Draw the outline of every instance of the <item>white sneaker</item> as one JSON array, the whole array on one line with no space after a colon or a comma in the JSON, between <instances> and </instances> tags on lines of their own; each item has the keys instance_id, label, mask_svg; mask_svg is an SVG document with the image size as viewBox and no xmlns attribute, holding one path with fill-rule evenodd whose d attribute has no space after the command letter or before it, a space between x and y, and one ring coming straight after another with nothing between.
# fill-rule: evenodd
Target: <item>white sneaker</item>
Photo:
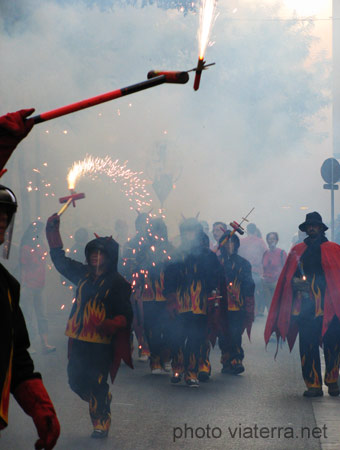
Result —
<instances>
[{"instance_id":1,"label":"white sneaker","mask_svg":"<svg viewBox=\"0 0 340 450\"><path fill-rule=\"evenodd\" d=\"M162 369L160 368L155 368L151 370L151 373L154 375L158 375L162 374Z\"/></svg>"}]
</instances>

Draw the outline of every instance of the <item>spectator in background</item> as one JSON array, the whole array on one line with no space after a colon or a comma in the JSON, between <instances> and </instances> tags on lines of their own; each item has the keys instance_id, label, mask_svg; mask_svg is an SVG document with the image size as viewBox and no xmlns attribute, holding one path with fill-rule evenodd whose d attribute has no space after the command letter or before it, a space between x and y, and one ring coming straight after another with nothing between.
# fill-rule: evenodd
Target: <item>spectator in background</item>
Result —
<instances>
[{"instance_id":1,"label":"spectator in background","mask_svg":"<svg viewBox=\"0 0 340 450\"><path fill-rule=\"evenodd\" d=\"M264 252L262 261L263 267L263 280L262 278L264 301L268 311L270 307L271 302L279 276L286 260L287 256L285 251L277 247L279 237L277 232L271 232L266 235L266 239L267 243L269 249Z\"/></svg>"},{"instance_id":2,"label":"spectator in background","mask_svg":"<svg viewBox=\"0 0 340 450\"><path fill-rule=\"evenodd\" d=\"M47 248L44 242L43 233L43 223L39 221L35 221L28 226L22 238L20 246L20 267L22 294L21 293L22 303L22 307L29 331L29 334L32 340L36 334L33 315L35 315L43 353L46 354L55 351L55 347L48 344L48 321L46 313L46 306L42 294L45 285ZM31 348L30 352L35 354L35 350Z\"/></svg>"},{"instance_id":3,"label":"spectator in background","mask_svg":"<svg viewBox=\"0 0 340 450\"><path fill-rule=\"evenodd\" d=\"M254 223L247 224L247 232L248 236L242 239L240 244L239 255L249 261L252 267L252 276L255 283L255 314L258 316L263 316L265 305L263 297L262 284L262 278L263 272L262 261L263 255L267 249L267 247L263 239L258 237L257 235L259 231Z\"/></svg>"}]
</instances>

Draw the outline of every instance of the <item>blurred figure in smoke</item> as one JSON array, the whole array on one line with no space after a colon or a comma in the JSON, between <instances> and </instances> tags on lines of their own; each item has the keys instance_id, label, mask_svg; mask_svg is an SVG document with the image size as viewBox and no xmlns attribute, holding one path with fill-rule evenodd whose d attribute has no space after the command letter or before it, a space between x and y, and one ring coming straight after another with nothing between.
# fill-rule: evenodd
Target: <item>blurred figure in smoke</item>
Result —
<instances>
[{"instance_id":1,"label":"blurred figure in smoke","mask_svg":"<svg viewBox=\"0 0 340 450\"><path fill-rule=\"evenodd\" d=\"M147 230L149 225L150 217L149 213L141 213L137 210L137 217L135 223L136 235L125 243L122 254L122 262L119 266L120 273L132 284L138 271L137 258L140 252L142 252L147 245ZM131 301L134 313L133 330L135 333L138 344L138 355L140 361L148 361L150 353L144 333L143 322L143 303L139 295L139 291L134 289L131 297Z\"/></svg>"},{"instance_id":2,"label":"blurred figure in smoke","mask_svg":"<svg viewBox=\"0 0 340 450\"><path fill-rule=\"evenodd\" d=\"M1 305L0 324L2 349L0 353L0 429L6 428L8 421L9 396L11 392L23 410L31 416L37 429L39 438L35 445L36 449L42 449L51 450L56 444L60 431L60 426L53 405L43 384L39 373L34 372L34 364L27 350L30 344L26 326L19 304L20 285L0 263L1 291ZM33 120L25 120L35 109L23 110L0 117L0 175L4 172L3 167L18 144L29 132L33 126ZM4 244L7 257L10 246L15 214L17 207L16 197L12 191L4 186L0 186L0 245Z\"/></svg>"},{"instance_id":3,"label":"blurred figure in smoke","mask_svg":"<svg viewBox=\"0 0 340 450\"><path fill-rule=\"evenodd\" d=\"M165 271L164 284L164 294L167 300L167 305L170 315L173 317L171 327L172 355L172 365L173 375L170 382L177 385L182 379L183 375L188 386L193 387L199 386L199 380L208 381L211 370L210 363L208 359L206 343L207 335L207 318L208 298L212 291L217 289L220 266L216 256L207 246L208 239L197 219L191 218L183 221L180 225L181 245L177 250L171 263Z\"/></svg>"},{"instance_id":4,"label":"blurred figure in smoke","mask_svg":"<svg viewBox=\"0 0 340 450\"><path fill-rule=\"evenodd\" d=\"M240 246L240 241L237 235L228 231L220 237L221 251L220 261L223 268L223 276L221 290L222 295L221 310L222 331L219 337L219 345L222 353L221 357L222 369L222 373L236 375L244 372L243 360L244 358L244 352L242 346L242 334L246 328L249 337L254 319L254 294L255 286L252 276L251 266L249 262L237 254Z\"/></svg>"},{"instance_id":5,"label":"blurred figure in smoke","mask_svg":"<svg viewBox=\"0 0 340 450\"><path fill-rule=\"evenodd\" d=\"M38 332L41 340L42 352L46 354L55 351L55 347L48 344L48 321L46 313L46 306L42 296L42 292L45 285L47 248L43 238L43 223L39 221L35 221L28 226L22 238L20 246L20 266L22 293L21 295L22 301L22 309L28 325L30 338L33 339L36 333L34 325L33 312L34 311L38 327ZM31 353L36 352L32 348Z\"/></svg>"},{"instance_id":6,"label":"blurred figure in smoke","mask_svg":"<svg viewBox=\"0 0 340 450\"><path fill-rule=\"evenodd\" d=\"M224 233L228 230L227 224L223 222L215 222L213 225L212 232L215 242L210 248L214 251L217 252L217 256L220 256L220 252L218 249L220 239Z\"/></svg>"},{"instance_id":7,"label":"blurred figure in smoke","mask_svg":"<svg viewBox=\"0 0 340 450\"><path fill-rule=\"evenodd\" d=\"M202 225L203 231L207 236L209 240L209 247L210 249L213 244L213 242L214 238L212 232L210 232L209 227L209 225L207 221L203 220L199 222Z\"/></svg>"},{"instance_id":8,"label":"blurred figure in smoke","mask_svg":"<svg viewBox=\"0 0 340 450\"><path fill-rule=\"evenodd\" d=\"M242 239L240 243L239 255L241 256L250 262L252 270L252 276L255 283L255 315L259 316L263 316L265 306L262 288L262 277L263 273L262 260L264 252L268 249L262 238L258 237L257 235L259 231L254 223L247 224L247 232L248 236Z\"/></svg>"},{"instance_id":9,"label":"blurred figure in smoke","mask_svg":"<svg viewBox=\"0 0 340 450\"><path fill-rule=\"evenodd\" d=\"M171 258L174 249L168 241L168 235L167 228L164 221L160 218L150 220L147 237L147 245L138 253L137 258L138 277L135 278L135 285L134 287L143 303L144 331L150 351L150 366L152 374L158 374L164 371L168 372L170 368L169 316L166 306L166 300L163 294L164 284L164 271Z\"/></svg>"},{"instance_id":10,"label":"blurred figure in smoke","mask_svg":"<svg viewBox=\"0 0 340 450\"><path fill-rule=\"evenodd\" d=\"M267 234L266 239L269 250L266 250L263 256L262 264L263 264L263 292L265 304L269 312L271 302L279 276L286 260L287 259L287 255L285 251L277 247L279 237L277 232L271 232Z\"/></svg>"},{"instance_id":11,"label":"blurred figure in smoke","mask_svg":"<svg viewBox=\"0 0 340 450\"><path fill-rule=\"evenodd\" d=\"M328 228L322 221L321 215L315 211L306 215L305 222L299 225L300 230L306 232L308 236L303 243L297 244L290 252L284 267L279 278L268 316L265 331L265 341L267 345L272 333L276 333L278 339L287 339L291 350L299 332L299 344L302 369L302 373L307 389L303 395L307 397L317 397L323 395L319 345L323 345L326 369L324 381L328 388L329 396L339 396L338 378L339 374L340 348L340 280L339 276L340 266L340 246L327 240L324 233Z\"/></svg>"},{"instance_id":12,"label":"blurred figure in smoke","mask_svg":"<svg viewBox=\"0 0 340 450\"><path fill-rule=\"evenodd\" d=\"M303 242L307 235L306 233L300 230L298 230L298 232L293 236L292 241L291 249L297 244Z\"/></svg>"},{"instance_id":13,"label":"blurred figure in smoke","mask_svg":"<svg viewBox=\"0 0 340 450\"><path fill-rule=\"evenodd\" d=\"M119 366L121 358L132 368L130 341L130 326L132 319L132 311L129 298L131 291L130 285L117 271L119 245L110 237L98 237L87 244L85 248L86 265L65 256L59 230L60 222L60 217L55 213L47 221L46 232L51 257L56 269L73 283L77 285L76 300L72 308L65 333L69 338L69 351L68 376L71 389L89 404L89 411L94 430L91 437L96 438L102 438L107 437L111 421L110 403L112 398L107 381L109 372L113 381Z\"/></svg>"}]
</instances>

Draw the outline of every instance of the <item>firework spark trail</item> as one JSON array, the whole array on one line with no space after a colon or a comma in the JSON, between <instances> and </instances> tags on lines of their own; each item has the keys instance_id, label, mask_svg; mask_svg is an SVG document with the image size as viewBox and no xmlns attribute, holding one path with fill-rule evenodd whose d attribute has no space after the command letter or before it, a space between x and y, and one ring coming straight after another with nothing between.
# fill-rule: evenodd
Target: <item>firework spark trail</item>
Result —
<instances>
[{"instance_id":1,"label":"firework spark trail","mask_svg":"<svg viewBox=\"0 0 340 450\"><path fill-rule=\"evenodd\" d=\"M216 5L216 0L202 0L202 4L200 8L200 26L198 31L199 53L199 59L203 60L207 46L209 42L210 33L217 16L215 13Z\"/></svg>"},{"instance_id":2,"label":"firework spark trail","mask_svg":"<svg viewBox=\"0 0 340 450\"><path fill-rule=\"evenodd\" d=\"M115 183L122 182L121 190L132 204L134 200L138 210L144 206L150 206L152 201L149 193L146 187L146 180L139 177L144 173L142 172L135 172L127 168L127 161L120 165L119 160L112 161L108 155L103 158L96 157L95 158L88 154L83 161L74 162L67 176L68 187L70 190L74 190L77 183L80 178L86 175L96 176L100 174L105 174ZM135 209L131 204L130 209Z\"/></svg>"}]
</instances>

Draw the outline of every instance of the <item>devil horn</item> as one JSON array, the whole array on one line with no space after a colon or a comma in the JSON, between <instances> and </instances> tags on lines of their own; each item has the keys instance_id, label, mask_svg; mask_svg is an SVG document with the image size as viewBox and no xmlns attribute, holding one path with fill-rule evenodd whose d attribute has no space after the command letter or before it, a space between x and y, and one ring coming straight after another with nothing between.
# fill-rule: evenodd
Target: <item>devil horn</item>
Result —
<instances>
[{"instance_id":1,"label":"devil horn","mask_svg":"<svg viewBox=\"0 0 340 450\"><path fill-rule=\"evenodd\" d=\"M197 220L200 214L200 210L196 215L196 218Z\"/></svg>"},{"instance_id":2,"label":"devil horn","mask_svg":"<svg viewBox=\"0 0 340 450\"><path fill-rule=\"evenodd\" d=\"M97 238L101 237L96 233L94 233L95 237Z\"/></svg>"}]
</instances>

